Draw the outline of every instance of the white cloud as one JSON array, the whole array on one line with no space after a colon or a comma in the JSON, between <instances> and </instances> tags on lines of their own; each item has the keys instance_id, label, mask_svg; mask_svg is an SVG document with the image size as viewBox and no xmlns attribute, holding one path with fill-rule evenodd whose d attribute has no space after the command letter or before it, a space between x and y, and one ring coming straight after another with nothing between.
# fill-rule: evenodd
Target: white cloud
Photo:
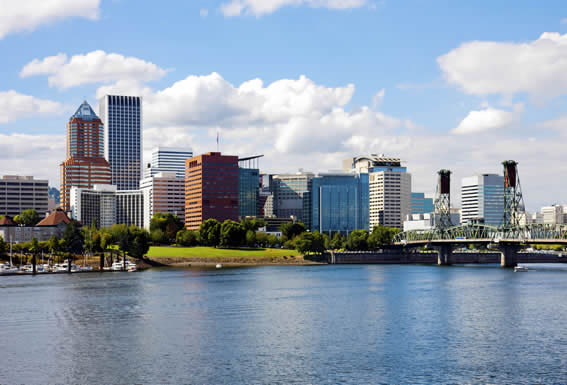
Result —
<instances>
[{"instance_id":1,"label":"white cloud","mask_svg":"<svg viewBox=\"0 0 567 385\"><path fill-rule=\"evenodd\" d=\"M19 93L13 90L7 91L0 91L0 123L6 123L21 118L42 115L53 115L61 113L63 108L60 103L48 100L36 98L32 96Z\"/></svg>"},{"instance_id":2,"label":"white cloud","mask_svg":"<svg viewBox=\"0 0 567 385\"><path fill-rule=\"evenodd\" d=\"M73 17L79 17L94 20L98 18L100 0L0 0L0 40L9 34L24 31L32 31L41 25L48 24L65 19Z\"/></svg>"},{"instance_id":3,"label":"white cloud","mask_svg":"<svg viewBox=\"0 0 567 385\"><path fill-rule=\"evenodd\" d=\"M474 110L470 112L452 132L455 134L473 134L492 131L496 131L500 129L508 127L518 121L520 115L523 111L523 105L519 104L515 106L514 111L508 111L497 109L490 107L480 110Z\"/></svg>"},{"instance_id":4,"label":"white cloud","mask_svg":"<svg viewBox=\"0 0 567 385\"><path fill-rule=\"evenodd\" d=\"M220 8L225 17L230 17L239 16L243 14L259 17L266 14L270 14L283 7L288 6L300 6L305 5L314 8L324 8L341 10L348 9L359 8L369 3L368 0L231 0L230 2L222 4Z\"/></svg>"},{"instance_id":5,"label":"white cloud","mask_svg":"<svg viewBox=\"0 0 567 385\"><path fill-rule=\"evenodd\" d=\"M38 75L49 75L48 79L49 85L64 89L90 83L107 83L115 81L134 81L138 82L155 80L164 76L167 71L150 62L134 57L127 57L114 53L107 53L101 50L97 50L83 55L76 55L69 58L64 53L42 59L35 59L23 67L20 73L21 78Z\"/></svg>"},{"instance_id":6,"label":"white cloud","mask_svg":"<svg viewBox=\"0 0 567 385\"><path fill-rule=\"evenodd\" d=\"M567 34L563 35L556 33L543 33L537 40L523 43L476 41L466 43L453 50L437 59L447 81L463 89L466 93L477 95L499 94L509 97L519 93L527 93L539 102L547 100L567 93Z\"/></svg>"},{"instance_id":7,"label":"white cloud","mask_svg":"<svg viewBox=\"0 0 567 385\"><path fill-rule=\"evenodd\" d=\"M383 88L378 93L377 92L373 98L373 107L376 108L380 106L383 102L385 95L385 89Z\"/></svg>"},{"instance_id":8,"label":"white cloud","mask_svg":"<svg viewBox=\"0 0 567 385\"><path fill-rule=\"evenodd\" d=\"M567 115L566 115L554 120L550 120L543 123L543 127L550 128L558 133L563 136L567 136Z\"/></svg>"},{"instance_id":9,"label":"white cloud","mask_svg":"<svg viewBox=\"0 0 567 385\"><path fill-rule=\"evenodd\" d=\"M208 9L204 9L204 8L200 10L200 17L205 18L207 17L209 13Z\"/></svg>"}]
</instances>

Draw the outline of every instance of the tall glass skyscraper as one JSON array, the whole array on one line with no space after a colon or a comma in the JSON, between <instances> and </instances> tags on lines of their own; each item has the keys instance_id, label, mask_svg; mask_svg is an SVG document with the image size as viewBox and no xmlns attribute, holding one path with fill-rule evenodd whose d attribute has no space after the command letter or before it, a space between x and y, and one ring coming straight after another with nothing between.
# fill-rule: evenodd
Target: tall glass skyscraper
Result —
<instances>
[{"instance_id":1,"label":"tall glass skyscraper","mask_svg":"<svg viewBox=\"0 0 567 385\"><path fill-rule=\"evenodd\" d=\"M239 167L239 216L242 218L249 216L258 217L258 205L260 186L259 170L257 169Z\"/></svg>"},{"instance_id":2,"label":"tall glass skyscraper","mask_svg":"<svg viewBox=\"0 0 567 385\"><path fill-rule=\"evenodd\" d=\"M273 176L274 210L277 217L282 218L287 218L294 216L300 221L304 223L307 229L311 229L311 202L312 180L315 174L303 172L295 174L281 174Z\"/></svg>"},{"instance_id":3,"label":"tall glass skyscraper","mask_svg":"<svg viewBox=\"0 0 567 385\"><path fill-rule=\"evenodd\" d=\"M142 174L142 97L130 96L106 95L99 100L100 116L104 126L104 145L105 157L111 167L111 183L117 186L118 190L138 190Z\"/></svg>"},{"instance_id":4,"label":"tall glass skyscraper","mask_svg":"<svg viewBox=\"0 0 567 385\"><path fill-rule=\"evenodd\" d=\"M461 196L462 211L461 212L461 223L474 222L478 222L490 225L497 226L502 224L504 212L504 177L499 175L491 174L484 174L464 178L462 179Z\"/></svg>"},{"instance_id":5,"label":"tall glass skyscraper","mask_svg":"<svg viewBox=\"0 0 567 385\"><path fill-rule=\"evenodd\" d=\"M426 197L424 193L418 192L411 192L411 214L423 214L430 213L434 212L434 198Z\"/></svg>"},{"instance_id":6,"label":"tall glass skyscraper","mask_svg":"<svg viewBox=\"0 0 567 385\"><path fill-rule=\"evenodd\" d=\"M361 229L369 230L369 173L348 174L344 173L326 173L312 179L312 210L311 229L330 234L337 232L347 235L354 230Z\"/></svg>"}]
</instances>

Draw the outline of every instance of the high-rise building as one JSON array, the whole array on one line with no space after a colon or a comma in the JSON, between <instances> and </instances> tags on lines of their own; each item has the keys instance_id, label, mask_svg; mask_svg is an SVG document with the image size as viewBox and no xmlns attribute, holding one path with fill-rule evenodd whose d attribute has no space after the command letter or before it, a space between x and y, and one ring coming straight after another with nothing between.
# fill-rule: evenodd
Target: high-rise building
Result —
<instances>
[{"instance_id":1,"label":"high-rise building","mask_svg":"<svg viewBox=\"0 0 567 385\"><path fill-rule=\"evenodd\" d=\"M482 174L463 178L461 189L461 204L462 208L461 215L461 223L464 224L473 222L496 226L502 225L504 214L504 177L496 174Z\"/></svg>"},{"instance_id":2,"label":"high-rise building","mask_svg":"<svg viewBox=\"0 0 567 385\"><path fill-rule=\"evenodd\" d=\"M311 198L313 173L301 171L295 174L281 174L273 176L273 187L274 201L273 205L276 216L280 218L287 218L294 217L299 221L305 224L307 229L311 229L311 218L312 214L311 207Z\"/></svg>"},{"instance_id":3,"label":"high-rise building","mask_svg":"<svg viewBox=\"0 0 567 385\"><path fill-rule=\"evenodd\" d=\"M137 190L142 176L142 97L132 96L106 95L99 100L100 115L104 126L104 156L110 165L111 169L111 184L117 186L118 190Z\"/></svg>"},{"instance_id":4,"label":"high-rise building","mask_svg":"<svg viewBox=\"0 0 567 385\"><path fill-rule=\"evenodd\" d=\"M430 213L434 212L434 199L431 197L426 197L425 193L415 192L411 192L411 214L423 214Z\"/></svg>"},{"instance_id":5,"label":"high-rise building","mask_svg":"<svg viewBox=\"0 0 567 385\"><path fill-rule=\"evenodd\" d=\"M361 229L369 230L369 200L368 173L340 173L323 173L312 179L312 211L311 230L331 234L337 232L347 235L354 230Z\"/></svg>"},{"instance_id":6,"label":"high-rise building","mask_svg":"<svg viewBox=\"0 0 567 385\"><path fill-rule=\"evenodd\" d=\"M119 224L134 225L139 227L143 227L144 209L144 202L142 190L124 190L118 191L115 185L95 185L92 189L88 189L73 187L71 190L71 214L73 218L81 222L85 225L90 225L94 223L99 227L110 227L115 224Z\"/></svg>"},{"instance_id":7,"label":"high-rise building","mask_svg":"<svg viewBox=\"0 0 567 385\"><path fill-rule=\"evenodd\" d=\"M149 229L152 217L157 213L169 213L177 216L180 220L184 222L185 217L184 213L185 209L185 178L179 178L175 172L161 172L150 177L144 178L141 182L141 189L144 194L144 227Z\"/></svg>"},{"instance_id":8,"label":"high-rise building","mask_svg":"<svg viewBox=\"0 0 567 385\"><path fill-rule=\"evenodd\" d=\"M103 124L101 120L94 112L89 104L85 100L67 123L66 160L60 164L60 172L61 178L60 183L61 207L66 211L70 210L70 187L91 188L96 184L110 184L111 178L110 166L104 157Z\"/></svg>"},{"instance_id":9,"label":"high-rise building","mask_svg":"<svg viewBox=\"0 0 567 385\"><path fill-rule=\"evenodd\" d=\"M34 209L41 215L47 212L48 208L48 180L38 180L31 176L11 176L3 176L0 180L0 215L14 216L19 214L23 211L29 209Z\"/></svg>"},{"instance_id":10,"label":"high-rise building","mask_svg":"<svg viewBox=\"0 0 567 385\"><path fill-rule=\"evenodd\" d=\"M213 218L222 222L227 219L238 221L239 185L239 175L238 156L225 156L219 152L211 152L186 160L185 207L185 226L191 230L197 230L205 220Z\"/></svg>"},{"instance_id":11,"label":"high-rise building","mask_svg":"<svg viewBox=\"0 0 567 385\"><path fill-rule=\"evenodd\" d=\"M239 215L241 218L250 217L257 217L259 213L260 178L259 163L259 159L263 155L239 159Z\"/></svg>"},{"instance_id":12,"label":"high-rise building","mask_svg":"<svg viewBox=\"0 0 567 385\"><path fill-rule=\"evenodd\" d=\"M553 205L551 206L542 207L541 211L541 215L543 218L543 224L551 224L553 225L566 223L564 221L564 207L560 205Z\"/></svg>"},{"instance_id":13,"label":"high-rise building","mask_svg":"<svg viewBox=\"0 0 567 385\"><path fill-rule=\"evenodd\" d=\"M191 149L187 149L168 147L157 147L152 150L151 164L148 164L144 172L144 178L150 177L162 172L172 173L170 172L175 172L178 178L185 178L185 161L188 159L193 157L193 153Z\"/></svg>"}]
</instances>

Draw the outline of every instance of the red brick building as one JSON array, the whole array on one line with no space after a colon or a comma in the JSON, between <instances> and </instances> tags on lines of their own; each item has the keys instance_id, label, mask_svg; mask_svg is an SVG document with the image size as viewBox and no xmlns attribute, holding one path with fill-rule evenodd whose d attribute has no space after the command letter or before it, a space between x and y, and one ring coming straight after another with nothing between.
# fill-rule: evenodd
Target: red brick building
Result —
<instances>
[{"instance_id":1,"label":"red brick building","mask_svg":"<svg viewBox=\"0 0 567 385\"><path fill-rule=\"evenodd\" d=\"M66 211L70 211L70 191L73 186L81 188L91 188L96 184L111 184L111 173L110 164L104 159L104 140L103 123L94 112L89 104L85 101L71 118L67 125L66 160L60 166L61 207Z\"/></svg>"},{"instance_id":2,"label":"red brick building","mask_svg":"<svg viewBox=\"0 0 567 385\"><path fill-rule=\"evenodd\" d=\"M224 156L219 152L211 152L186 160L185 203L185 224L187 229L196 231L205 220L213 218L222 222L227 219L238 220L239 184L239 169L237 156Z\"/></svg>"}]
</instances>

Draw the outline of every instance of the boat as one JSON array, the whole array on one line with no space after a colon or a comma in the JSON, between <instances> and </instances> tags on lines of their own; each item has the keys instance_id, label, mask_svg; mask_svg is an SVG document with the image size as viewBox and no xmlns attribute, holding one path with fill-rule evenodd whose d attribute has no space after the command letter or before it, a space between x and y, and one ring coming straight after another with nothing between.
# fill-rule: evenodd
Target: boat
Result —
<instances>
[{"instance_id":1,"label":"boat","mask_svg":"<svg viewBox=\"0 0 567 385\"><path fill-rule=\"evenodd\" d=\"M10 263L5 263L0 265L0 273L16 273L20 271L18 267L8 264Z\"/></svg>"},{"instance_id":2,"label":"boat","mask_svg":"<svg viewBox=\"0 0 567 385\"><path fill-rule=\"evenodd\" d=\"M222 264L218 263L220 264L216 264L216 268L219 269L223 268L222 267Z\"/></svg>"},{"instance_id":3,"label":"boat","mask_svg":"<svg viewBox=\"0 0 567 385\"><path fill-rule=\"evenodd\" d=\"M54 265L53 270L55 272L68 272L69 264L70 263L66 260L64 263L56 264ZM81 270L75 264L71 263L71 272L77 272Z\"/></svg>"},{"instance_id":4,"label":"boat","mask_svg":"<svg viewBox=\"0 0 567 385\"><path fill-rule=\"evenodd\" d=\"M118 260L113 263L111 269L113 271L124 271L133 272L137 271L137 269L136 265L133 261L127 260L124 262L123 258L122 260Z\"/></svg>"},{"instance_id":5,"label":"boat","mask_svg":"<svg viewBox=\"0 0 567 385\"><path fill-rule=\"evenodd\" d=\"M528 271L528 267L524 266L517 266L515 267L514 268L514 272L524 272Z\"/></svg>"}]
</instances>

